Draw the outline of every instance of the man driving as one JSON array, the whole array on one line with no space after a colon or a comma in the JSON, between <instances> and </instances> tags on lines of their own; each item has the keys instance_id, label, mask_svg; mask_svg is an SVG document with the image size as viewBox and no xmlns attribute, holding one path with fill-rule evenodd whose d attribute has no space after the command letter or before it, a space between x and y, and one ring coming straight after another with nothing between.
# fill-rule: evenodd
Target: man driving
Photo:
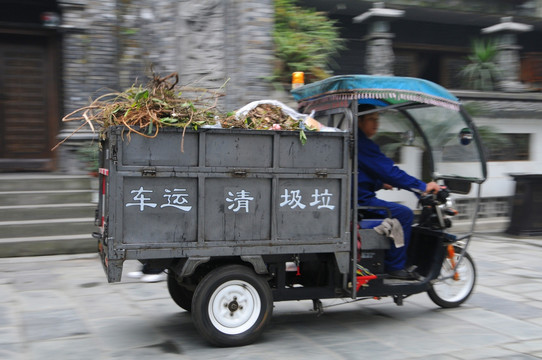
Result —
<instances>
[{"instance_id":1,"label":"man driving","mask_svg":"<svg viewBox=\"0 0 542 360\"><path fill-rule=\"evenodd\" d=\"M377 133L379 125L379 116L378 111L358 116L358 206L384 207L390 210L391 216L399 221L402 227L404 238L404 246L398 248L392 243L391 248L386 252L385 267L390 277L405 280L414 280L418 278L417 274L405 268L407 257L407 250L411 234L411 228L414 217L412 210L406 206L397 203L381 200L376 197L376 191L383 189L390 189L394 187L415 192L435 192L440 190L440 186L435 182L426 183L408 174L395 165L393 161L382 153L379 147L371 138ZM376 108L372 105L359 104L358 113L369 111ZM386 210L371 210L371 212L382 217L388 217Z\"/></svg>"}]
</instances>

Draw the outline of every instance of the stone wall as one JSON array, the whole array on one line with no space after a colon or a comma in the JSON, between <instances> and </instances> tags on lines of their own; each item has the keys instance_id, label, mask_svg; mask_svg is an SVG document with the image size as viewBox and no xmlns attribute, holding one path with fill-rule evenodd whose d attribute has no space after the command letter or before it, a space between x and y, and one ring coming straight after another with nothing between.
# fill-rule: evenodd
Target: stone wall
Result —
<instances>
[{"instance_id":1,"label":"stone wall","mask_svg":"<svg viewBox=\"0 0 542 360\"><path fill-rule=\"evenodd\" d=\"M269 98L273 87L266 79L273 73L273 48L272 33L274 8L272 0L99 0L92 1L76 0L57 0L62 13L63 52L63 105L65 115L89 104L90 100L112 90L124 90L136 82L145 83L153 71L163 77L177 71L180 76L180 85L189 85L211 89L221 89L226 95L220 99L219 108L224 111L232 111L251 101ZM90 141L97 136L87 129L77 132L60 150L62 159L59 164L71 164L59 170L65 172L80 172L72 169L77 162L70 158L84 142ZM67 138L81 123L63 123L59 139Z\"/></svg>"},{"instance_id":2,"label":"stone wall","mask_svg":"<svg viewBox=\"0 0 542 360\"><path fill-rule=\"evenodd\" d=\"M114 89L118 87L118 43L116 39L117 29L117 14L115 2L103 0L91 1L92 6L88 5L86 1L77 0L64 1L60 0L59 5L63 14L62 20L63 38L62 54L63 66L63 79L64 109L67 113L88 104L89 97L95 97L97 93L107 88Z\"/></svg>"},{"instance_id":3,"label":"stone wall","mask_svg":"<svg viewBox=\"0 0 542 360\"><path fill-rule=\"evenodd\" d=\"M99 0L90 2L79 0L59 0L63 15L64 108L69 112L88 103L89 96L99 95L105 89L124 90L137 80L143 83L151 72L151 65L156 74L167 75L176 71L181 76L181 84L192 84L206 88L220 88L225 84L226 96L222 104L229 109L241 106L249 101L267 97L272 86L265 80L272 72L273 45L271 35L273 23L273 0L256 1L246 0L123 0Z\"/></svg>"}]
</instances>

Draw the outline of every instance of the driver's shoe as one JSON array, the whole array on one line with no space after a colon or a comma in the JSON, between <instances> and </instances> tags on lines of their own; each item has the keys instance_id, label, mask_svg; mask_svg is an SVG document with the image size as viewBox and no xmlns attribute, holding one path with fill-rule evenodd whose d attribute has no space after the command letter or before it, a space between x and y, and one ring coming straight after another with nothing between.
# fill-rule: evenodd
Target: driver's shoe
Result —
<instances>
[{"instance_id":1,"label":"driver's shoe","mask_svg":"<svg viewBox=\"0 0 542 360\"><path fill-rule=\"evenodd\" d=\"M419 275L415 272L411 271L409 271L406 269L401 269L399 270L389 271L388 274L390 278L400 279L403 280L417 280L419 279Z\"/></svg>"}]
</instances>

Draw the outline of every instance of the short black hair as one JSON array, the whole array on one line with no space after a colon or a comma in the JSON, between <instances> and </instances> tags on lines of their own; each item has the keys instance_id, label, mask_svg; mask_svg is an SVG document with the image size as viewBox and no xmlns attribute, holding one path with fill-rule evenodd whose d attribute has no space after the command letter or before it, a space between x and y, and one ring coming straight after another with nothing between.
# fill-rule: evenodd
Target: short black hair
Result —
<instances>
[{"instance_id":1,"label":"short black hair","mask_svg":"<svg viewBox=\"0 0 542 360\"><path fill-rule=\"evenodd\" d=\"M375 105L367 104L359 104L358 107L358 113L359 113L371 110L376 109L376 107Z\"/></svg>"}]
</instances>

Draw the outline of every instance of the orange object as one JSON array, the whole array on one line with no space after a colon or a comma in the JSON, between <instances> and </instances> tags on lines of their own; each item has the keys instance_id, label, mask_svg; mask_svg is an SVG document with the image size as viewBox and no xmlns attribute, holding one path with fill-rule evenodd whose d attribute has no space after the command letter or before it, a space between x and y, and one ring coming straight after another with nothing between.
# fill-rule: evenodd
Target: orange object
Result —
<instances>
[{"instance_id":1,"label":"orange object","mask_svg":"<svg viewBox=\"0 0 542 360\"><path fill-rule=\"evenodd\" d=\"M292 89L294 89L303 85L304 85L304 72L294 72L292 75Z\"/></svg>"},{"instance_id":2,"label":"orange object","mask_svg":"<svg viewBox=\"0 0 542 360\"><path fill-rule=\"evenodd\" d=\"M373 279L375 279L378 277L375 275L369 275L367 276L356 276L356 292L358 292L361 286L365 284L369 281Z\"/></svg>"},{"instance_id":3,"label":"orange object","mask_svg":"<svg viewBox=\"0 0 542 360\"><path fill-rule=\"evenodd\" d=\"M456 265L455 260L455 251L453 245L448 245L447 250L449 259L453 269L455 270ZM459 275L457 271L455 271L454 274L453 279L456 281L460 280L459 279Z\"/></svg>"}]
</instances>

